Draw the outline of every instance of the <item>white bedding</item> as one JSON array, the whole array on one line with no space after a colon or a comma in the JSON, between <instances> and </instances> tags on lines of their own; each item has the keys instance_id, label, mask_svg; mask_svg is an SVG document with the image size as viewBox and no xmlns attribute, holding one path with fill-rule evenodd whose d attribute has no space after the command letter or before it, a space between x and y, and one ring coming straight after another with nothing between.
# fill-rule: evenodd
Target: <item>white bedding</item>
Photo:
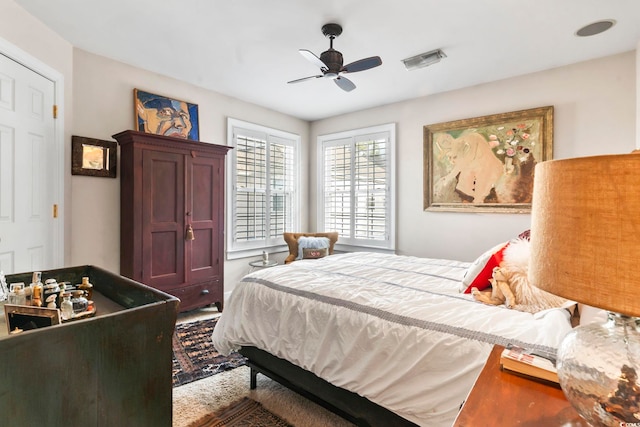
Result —
<instances>
[{"instance_id":1,"label":"white bedding","mask_svg":"<svg viewBox=\"0 0 640 427\"><path fill-rule=\"evenodd\" d=\"M246 276L235 288L213 333L213 344L223 355L245 346L255 346L312 372L335 385L357 393L421 426L450 426L487 358L494 343L505 345L510 343L553 351L571 327L567 310L555 309L533 315L500 307L489 306L473 301L472 296L459 293L460 282L469 263L456 261L367 253L351 253L330 256L317 260L302 260L286 265L260 270Z\"/></svg>"}]
</instances>

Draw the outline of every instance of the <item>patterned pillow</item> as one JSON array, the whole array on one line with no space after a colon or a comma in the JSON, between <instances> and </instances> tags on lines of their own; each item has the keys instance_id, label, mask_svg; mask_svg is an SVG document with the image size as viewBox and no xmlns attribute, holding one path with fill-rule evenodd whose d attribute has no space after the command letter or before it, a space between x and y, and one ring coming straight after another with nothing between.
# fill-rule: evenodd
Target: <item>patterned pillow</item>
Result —
<instances>
[{"instance_id":1,"label":"patterned pillow","mask_svg":"<svg viewBox=\"0 0 640 427\"><path fill-rule=\"evenodd\" d=\"M304 258L303 253L303 249L320 249L329 248L330 242L329 238L325 237L316 237L300 236L298 239L298 255L297 260Z\"/></svg>"},{"instance_id":2,"label":"patterned pillow","mask_svg":"<svg viewBox=\"0 0 640 427\"><path fill-rule=\"evenodd\" d=\"M303 251L303 259L316 259L324 257L328 255L328 248L315 249L311 248L304 248Z\"/></svg>"},{"instance_id":3,"label":"patterned pillow","mask_svg":"<svg viewBox=\"0 0 640 427\"><path fill-rule=\"evenodd\" d=\"M489 281L493 274L493 268L499 266L503 259L504 250L508 247L509 242L504 242L488 250L477 258L468 269L462 281L464 293L471 293L471 288L475 287L479 290L483 290L492 285Z\"/></svg>"}]
</instances>

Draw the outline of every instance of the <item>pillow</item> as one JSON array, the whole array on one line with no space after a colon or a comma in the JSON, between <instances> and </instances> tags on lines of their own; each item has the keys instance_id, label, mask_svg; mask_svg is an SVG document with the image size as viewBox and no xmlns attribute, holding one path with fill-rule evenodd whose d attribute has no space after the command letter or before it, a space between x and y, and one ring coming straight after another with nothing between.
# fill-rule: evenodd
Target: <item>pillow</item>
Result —
<instances>
[{"instance_id":1,"label":"pillow","mask_svg":"<svg viewBox=\"0 0 640 427\"><path fill-rule=\"evenodd\" d=\"M328 255L328 248L315 249L309 248L304 248L303 251L303 259L316 259L324 257Z\"/></svg>"},{"instance_id":2,"label":"pillow","mask_svg":"<svg viewBox=\"0 0 640 427\"><path fill-rule=\"evenodd\" d=\"M335 243L337 242L339 236L339 232L330 232L308 233L301 233L283 232L283 238L288 246L289 252L283 263L288 264L295 261L299 255L298 242L299 237L303 236L312 237L326 237L330 240L329 246L328 255L332 255Z\"/></svg>"},{"instance_id":3,"label":"pillow","mask_svg":"<svg viewBox=\"0 0 640 427\"><path fill-rule=\"evenodd\" d=\"M582 325L587 325L593 323L604 323L607 319L608 315L606 310L600 309L596 307L585 305L580 303L578 304L580 317L579 324Z\"/></svg>"},{"instance_id":4,"label":"pillow","mask_svg":"<svg viewBox=\"0 0 640 427\"><path fill-rule=\"evenodd\" d=\"M304 249L329 249L329 238L325 237L300 236L298 239L298 256L295 260L304 259L303 252Z\"/></svg>"},{"instance_id":5,"label":"pillow","mask_svg":"<svg viewBox=\"0 0 640 427\"><path fill-rule=\"evenodd\" d=\"M503 252L503 260L500 267L505 267L512 271L519 271L528 274L528 271L531 248L531 244L529 239L517 238L511 240Z\"/></svg>"},{"instance_id":6,"label":"pillow","mask_svg":"<svg viewBox=\"0 0 640 427\"><path fill-rule=\"evenodd\" d=\"M489 281L493 273L493 268L499 266L503 259L504 250L508 247L509 242L504 242L497 245L485 252L477 258L467 270L462 281L464 293L471 293L471 288L475 287L479 290L483 290L492 285Z\"/></svg>"}]
</instances>

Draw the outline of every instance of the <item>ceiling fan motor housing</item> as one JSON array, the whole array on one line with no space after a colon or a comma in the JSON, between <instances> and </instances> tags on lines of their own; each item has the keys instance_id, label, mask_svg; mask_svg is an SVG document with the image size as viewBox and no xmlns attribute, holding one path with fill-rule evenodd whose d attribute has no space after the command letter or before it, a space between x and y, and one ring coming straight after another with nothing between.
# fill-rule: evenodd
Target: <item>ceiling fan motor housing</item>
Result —
<instances>
[{"instance_id":1,"label":"ceiling fan motor housing","mask_svg":"<svg viewBox=\"0 0 640 427\"><path fill-rule=\"evenodd\" d=\"M328 70L325 74L329 73L333 73L337 74L341 71L343 63L343 58L342 54L338 51L330 49L321 54L320 59L323 63L327 66Z\"/></svg>"}]
</instances>

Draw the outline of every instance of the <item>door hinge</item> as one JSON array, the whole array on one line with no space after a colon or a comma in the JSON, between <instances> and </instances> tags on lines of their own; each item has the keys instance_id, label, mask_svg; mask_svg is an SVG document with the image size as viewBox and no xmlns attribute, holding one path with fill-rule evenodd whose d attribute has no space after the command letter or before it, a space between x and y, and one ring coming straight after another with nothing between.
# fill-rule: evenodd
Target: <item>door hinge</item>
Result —
<instances>
[{"instance_id":1,"label":"door hinge","mask_svg":"<svg viewBox=\"0 0 640 427\"><path fill-rule=\"evenodd\" d=\"M59 205L55 204L53 206L53 218L57 218L58 216L58 206Z\"/></svg>"},{"instance_id":2,"label":"door hinge","mask_svg":"<svg viewBox=\"0 0 640 427\"><path fill-rule=\"evenodd\" d=\"M57 114L58 110L57 105L54 104L53 107L53 118L55 119L57 118Z\"/></svg>"}]
</instances>

